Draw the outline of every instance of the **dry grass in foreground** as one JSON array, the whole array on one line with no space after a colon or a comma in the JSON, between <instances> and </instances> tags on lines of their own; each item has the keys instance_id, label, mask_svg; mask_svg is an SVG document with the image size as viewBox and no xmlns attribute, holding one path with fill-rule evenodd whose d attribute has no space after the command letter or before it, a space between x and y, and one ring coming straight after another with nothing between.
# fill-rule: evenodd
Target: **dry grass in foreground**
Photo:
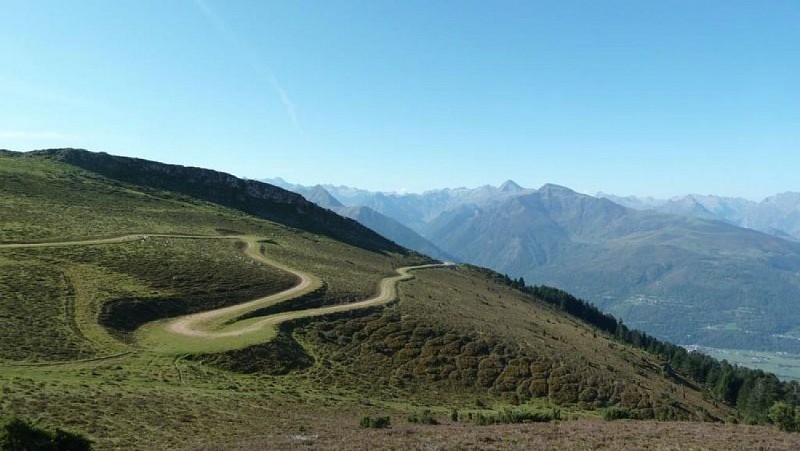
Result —
<instances>
[{"instance_id":1,"label":"dry grass in foreground","mask_svg":"<svg viewBox=\"0 0 800 451\"><path fill-rule=\"evenodd\" d=\"M394 426L383 430L361 429L357 426L327 430L310 430L282 436L272 435L220 447L207 447L202 450L323 449L351 450L372 449L415 449L436 450L461 449L506 450L510 449L563 450L589 449L594 450L685 450L800 450L800 434L785 433L770 427L683 422L627 421L608 422L597 420L586 420L516 425L477 426L457 423L433 426L413 425L392 418Z\"/></svg>"}]
</instances>

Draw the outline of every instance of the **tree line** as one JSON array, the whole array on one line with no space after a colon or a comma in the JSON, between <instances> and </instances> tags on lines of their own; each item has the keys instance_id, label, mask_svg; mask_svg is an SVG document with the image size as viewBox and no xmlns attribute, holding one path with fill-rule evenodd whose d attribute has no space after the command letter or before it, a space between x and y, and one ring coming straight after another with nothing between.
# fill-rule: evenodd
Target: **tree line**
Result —
<instances>
[{"instance_id":1,"label":"tree line","mask_svg":"<svg viewBox=\"0 0 800 451\"><path fill-rule=\"evenodd\" d=\"M796 381L780 381L774 374L730 364L726 360L721 361L696 351L688 351L684 348L655 338L639 330L629 328L614 316L600 311L597 307L562 290L547 286L527 286L523 278L514 279L506 275L499 275L500 282L534 297L560 310L578 318L613 336L617 340L644 350L664 360L664 371L669 376L679 373L689 377L703 386L715 400L736 407L738 420L748 424L764 424L775 421L775 414L770 415L770 409L777 404L793 410L800 407L800 384Z\"/></svg>"}]
</instances>

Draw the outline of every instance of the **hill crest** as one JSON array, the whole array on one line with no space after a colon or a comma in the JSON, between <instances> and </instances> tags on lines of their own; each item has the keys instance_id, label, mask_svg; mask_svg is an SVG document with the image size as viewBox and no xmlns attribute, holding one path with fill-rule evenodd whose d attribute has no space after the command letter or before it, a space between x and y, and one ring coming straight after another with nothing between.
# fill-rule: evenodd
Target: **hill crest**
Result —
<instances>
[{"instance_id":1,"label":"hill crest","mask_svg":"<svg viewBox=\"0 0 800 451\"><path fill-rule=\"evenodd\" d=\"M187 195L205 201L231 208L291 227L321 234L371 250L393 252L404 251L401 247L351 219L339 216L307 200L303 196L263 182L241 179L226 173L208 169L169 164L129 157L115 156L105 153L96 153L81 149L64 148L33 151L21 155L33 157L54 159L106 177L110 179L156 189L163 189Z\"/></svg>"}]
</instances>

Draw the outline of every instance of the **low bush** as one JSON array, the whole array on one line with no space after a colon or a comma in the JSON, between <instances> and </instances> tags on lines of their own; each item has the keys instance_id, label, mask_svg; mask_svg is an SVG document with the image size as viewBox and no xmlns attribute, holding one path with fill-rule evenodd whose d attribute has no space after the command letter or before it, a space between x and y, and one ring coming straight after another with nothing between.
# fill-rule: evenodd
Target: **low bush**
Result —
<instances>
[{"instance_id":1,"label":"low bush","mask_svg":"<svg viewBox=\"0 0 800 451\"><path fill-rule=\"evenodd\" d=\"M28 421L16 418L12 418L0 422L0 451L87 451L92 449L91 441L82 435L62 430L58 428L51 432L35 426Z\"/></svg>"},{"instance_id":2,"label":"low bush","mask_svg":"<svg viewBox=\"0 0 800 451\"><path fill-rule=\"evenodd\" d=\"M551 412L518 410L506 409L496 414L488 414L478 413L473 416L474 421L476 425L507 424L531 423L542 422L548 422L561 419L560 410L554 408Z\"/></svg>"},{"instance_id":3,"label":"low bush","mask_svg":"<svg viewBox=\"0 0 800 451\"><path fill-rule=\"evenodd\" d=\"M377 429L388 428L390 425L390 417L388 416L374 417L366 416L361 419L360 424L361 428L370 428Z\"/></svg>"},{"instance_id":4,"label":"low bush","mask_svg":"<svg viewBox=\"0 0 800 451\"><path fill-rule=\"evenodd\" d=\"M798 424L796 420L795 409L794 407L784 402L780 401L772 405L768 412L768 416L771 422L777 426L781 431L793 432L798 429ZM798 411L796 415L800 416L800 411Z\"/></svg>"},{"instance_id":5,"label":"low bush","mask_svg":"<svg viewBox=\"0 0 800 451\"><path fill-rule=\"evenodd\" d=\"M419 413L415 413L411 415L407 418L410 423L415 423L431 425L435 425L440 424L436 418L430 410L426 409Z\"/></svg>"},{"instance_id":6,"label":"low bush","mask_svg":"<svg viewBox=\"0 0 800 451\"><path fill-rule=\"evenodd\" d=\"M635 413L629 409L620 408L614 407L606 409L603 413L603 419L609 421L619 420L624 419L636 419L637 417Z\"/></svg>"}]
</instances>

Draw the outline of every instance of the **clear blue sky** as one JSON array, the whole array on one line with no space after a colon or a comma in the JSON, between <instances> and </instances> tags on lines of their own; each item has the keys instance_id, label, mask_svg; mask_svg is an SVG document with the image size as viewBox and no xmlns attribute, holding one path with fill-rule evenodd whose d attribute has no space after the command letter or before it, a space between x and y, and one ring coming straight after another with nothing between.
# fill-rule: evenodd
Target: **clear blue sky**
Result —
<instances>
[{"instance_id":1,"label":"clear blue sky","mask_svg":"<svg viewBox=\"0 0 800 451\"><path fill-rule=\"evenodd\" d=\"M497 184L509 178L532 188L551 181L584 192L669 196L690 192L759 197L800 187L800 1L381 1L91 0L0 0L0 147L15 150L68 146L217 169L251 178L280 177L299 183L332 182L371 189L419 191L432 188Z\"/></svg>"}]
</instances>

